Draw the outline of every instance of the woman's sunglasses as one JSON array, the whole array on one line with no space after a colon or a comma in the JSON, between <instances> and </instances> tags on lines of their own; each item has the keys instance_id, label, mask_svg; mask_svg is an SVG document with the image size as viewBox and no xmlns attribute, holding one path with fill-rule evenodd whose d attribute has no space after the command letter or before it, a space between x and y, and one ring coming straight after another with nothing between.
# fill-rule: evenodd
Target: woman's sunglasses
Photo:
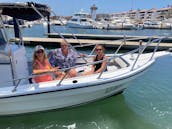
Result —
<instances>
[{"instance_id":1,"label":"woman's sunglasses","mask_svg":"<svg viewBox=\"0 0 172 129\"><path fill-rule=\"evenodd\" d=\"M96 51L102 51L102 49L96 49Z\"/></svg>"},{"instance_id":2,"label":"woman's sunglasses","mask_svg":"<svg viewBox=\"0 0 172 129\"><path fill-rule=\"evenodd\" d=\"M39 50L35 53L43 53L45 51L41 50Z\"/></svg>"}]
</instances>

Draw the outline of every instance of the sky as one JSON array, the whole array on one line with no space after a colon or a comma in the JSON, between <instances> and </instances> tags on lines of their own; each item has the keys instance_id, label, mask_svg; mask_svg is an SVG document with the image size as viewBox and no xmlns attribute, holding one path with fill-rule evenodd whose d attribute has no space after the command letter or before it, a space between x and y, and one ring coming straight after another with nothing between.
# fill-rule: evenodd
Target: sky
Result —
<instances>
[{"instance_id":1,"label":"sky","mask_svg":"<svg viewBox=\"0 0 172 129\"><path fill-rule=\"evenodd\" d=\"M116 12L124 12L129 10L146 9L150 9L155 8L159 9L160 8L167 7L168 5L172 5L172 0L30 0L33 2L38 2L43 4L47 4L48 6L52 8L56 15L63 16L70 16L74 13L79 12L82 8L85 12L90 13L90 7L94 4L98 7L97 12L98 13L106 13L110 14ZM0 2L28 2L28 0L0 0Z\"/></svg>"}]
</instances>

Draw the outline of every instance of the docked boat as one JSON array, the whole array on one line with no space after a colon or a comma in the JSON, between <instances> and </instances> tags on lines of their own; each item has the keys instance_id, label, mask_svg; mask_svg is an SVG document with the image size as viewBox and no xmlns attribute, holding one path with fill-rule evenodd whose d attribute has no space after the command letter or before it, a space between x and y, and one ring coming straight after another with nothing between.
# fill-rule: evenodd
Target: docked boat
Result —
<instances>
[{"instance_id":1,"label":"docked boat","mask_svg":"<svg viewBox=\"0 0 172 129\"><path fill-rule=\"evenodd\" d=\"M148 20L146 20L143 24L143 28L146 29L171 29L172 27L172 25L171 24L164 21Z\"/></svg>"},{"instance_id":2,"label":"docked boat","mask_svg":"<svg viewBox=\"0 0 172 129\"><path fill-rule=\"evenodd\" d=\"M67 22L66 26L72 28L77 28L90 29L94 28L93 24L93 20L90 18L88 18L88 14L86 13L82 10L79 12L74 14L70 20L68 21Z\"/></svg>"},{"instance_id":3,"label":"docked boat","mask_svg":"<svg viewBox=\"0 0 172 129\"><path fill-rule=\"evenodd\" d=\"M67 24L67 20L63 18L58 18L60 19L51 19L50 24L51 25L61 25L59 26L66 25Z\"/></svg>"},{"instance_id":4,"label":"docked boat","mask_svg":"<svg viewBox=\"0 0 172 129\"><path fill-rule=\"evenodd\" d=\"M63 19L51 19L49 22L49 25L54 26L63 26L67 24L67 20ZM49 26L48 25L48 22L47 24L48 21L43 21L39 24L41 24L45 27Z\"/></svg>"},{"instance_id":5,"label":"docked boat","mask_svg":"<svg viewBox=\"0 0 172 129\"><path fill-rule=\"evenodd\" d=\"M107 29L111 29L118 30L118 29L125 30L129 30L136 29L136 25L133 23L132 22L129 17L113 17L109 23L108 24Z\"/></svg>"},{"instance_id":6,"label":"docked boat","mask_svg":"<svg viewBox=\"0 0 172 129\"><path fill-rule=\"evenodd\" d=\"M13 28L14 27L14 23L12 18L10 17L5 16L1 19L3 19L4 25L6 28ZM32 23L21 19L18 21L20 27L23 28L28 28L32 27Z\"/></svg>"},{"instance_id":7,"label":"docked boat","mask_svg":"<svg viewBox=\"0 0 172 129\"><path fill-rule=\"evenodd\" d=\"M120 54L118 52L124 43L123 41L118 49L112 54L107 54L108 58L107 71L103 71L100 73L88 75L82 75L83 70L88 69L92 65L103 61L92 62L92 53L84 59L78 56L78 65L71 67L77 69L80 76L69 78L63 78L60 80L55 80L46 82L36 83L31 83L29 80L36 76L41 76L39 75L29 75L29 68L27 64L27 61L25 49L20 32L18 21L18 19L33 21L50 15L50 8L45 5L33 3L0 3L0 15L8 15L13 17L14 21L15 37L19 39L18 44L10 44L5 30L5 27L1 28L0 35L0 78L0 115L8 115L28 113L34 112L41 111L64 108L78 105L94 101L108 97L116 94L126 89L128 85L125 85L130 81L131 81L140 75L150 67L155 61L156 57L164 55L169 53L163 52L156 52L157 47L162 39L149 40L149 42L140 46L136 49L129 52L124 53ZM157 42L157 45L152 53L147 53L143 54L144 50L153 42ZM62 69L62 71L69 71L70 68L66 69ZM1 22L1 23L3 27L3 22Z\"/></svg>"}]
</instances>

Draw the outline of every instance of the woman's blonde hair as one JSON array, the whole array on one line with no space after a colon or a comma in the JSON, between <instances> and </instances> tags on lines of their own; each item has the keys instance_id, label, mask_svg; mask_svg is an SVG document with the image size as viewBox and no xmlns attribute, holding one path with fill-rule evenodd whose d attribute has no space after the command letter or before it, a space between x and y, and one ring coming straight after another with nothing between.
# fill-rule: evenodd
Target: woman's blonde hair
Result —
<instances>
[{"instance_id":1,"label":"woman's blonde hair","mask_svg":"<svg viewBox=\"0 0 172 129\"><path fill-rule=\"evenodd\" d=\"M35 48L35 50L33 56L33 65L37 59L38 58L36 53L37 53L38 50L43 50L44 58L44 62L47 58L48 60L48 58L43 47L42 46L40 47L40 45L37 45ZM39 46L40 48L41 49L37 49Z\"/></svg>"}]
</instances>

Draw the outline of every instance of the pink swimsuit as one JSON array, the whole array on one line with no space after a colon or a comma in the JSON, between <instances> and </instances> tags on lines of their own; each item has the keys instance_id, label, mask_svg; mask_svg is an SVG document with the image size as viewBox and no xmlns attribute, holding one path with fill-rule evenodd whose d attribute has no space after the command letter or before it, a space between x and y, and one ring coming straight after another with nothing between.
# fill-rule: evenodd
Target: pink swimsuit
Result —
<instances>
[{"instance_id":1,"label":"pink swimsuit","mask_svg":"<svg viewBox=\"0 0 172 129\"><path fill-rule=\"evenodd\" d=\"M47 74L48 75L42 75L35 77L34 76L34 80L36 83L48 81L52 81L53 80L52 76ZM37 59L36 62L39 66L40 69L43 70L50 69L50 68L49 64L46 60L45 65L44 67Z\"/></svg>"}]
</instances>

